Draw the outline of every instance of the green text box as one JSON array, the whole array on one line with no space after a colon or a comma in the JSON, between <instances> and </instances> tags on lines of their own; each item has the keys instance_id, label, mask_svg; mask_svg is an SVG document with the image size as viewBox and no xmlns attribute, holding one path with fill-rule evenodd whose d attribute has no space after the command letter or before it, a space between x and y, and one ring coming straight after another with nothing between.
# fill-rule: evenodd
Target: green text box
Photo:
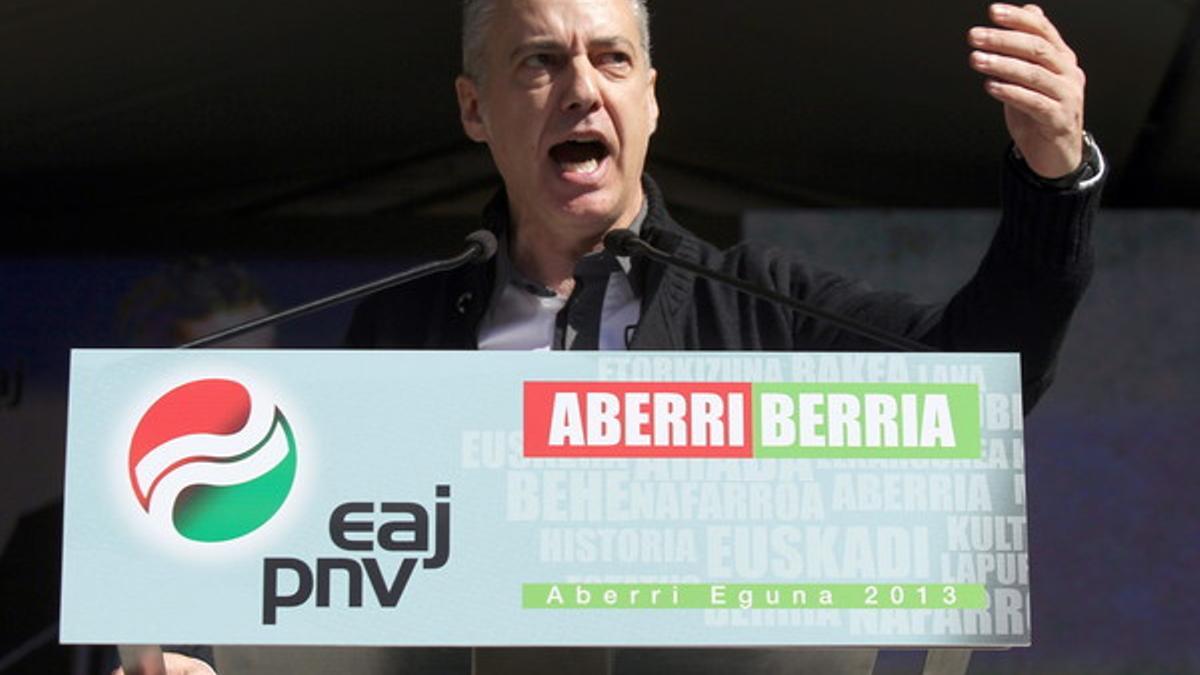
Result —
<instances>
[{"instance_id":1,"label":"green text box","mask_svg":"<svg viewBox=\"0 0 1200 675\"><path fill-rule=\"evenodd\" d=\"M754 456L765 458L976 459L981 456L979 388L974 384L877 383L757 383L752 386L753 406Z\"/></svg>"},{"instance_id":2,"label":"green text box","mask_svg":"<svg viewBox=\"0 0 1200 675\"><path fill-rule=\"evenodd\" d=\"M522 606L527 609L893 609L984 609L989 605L986 590L983 584L727 584L720 583L680 584L526 583L522 589Z\"/></svg>"}]
</instances>

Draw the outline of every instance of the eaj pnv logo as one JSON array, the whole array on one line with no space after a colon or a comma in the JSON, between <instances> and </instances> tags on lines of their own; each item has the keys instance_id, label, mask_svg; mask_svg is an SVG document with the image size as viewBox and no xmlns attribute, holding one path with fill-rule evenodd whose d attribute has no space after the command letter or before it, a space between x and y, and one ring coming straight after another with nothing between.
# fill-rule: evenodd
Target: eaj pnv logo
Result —
<instances>
[{"instance_id":1,"label":"eaj pnv logo","mask_svg":"<svg viewBox=\"0 0 1200 675\"><path fill-rule=\"evenodd\" d=\"M241 383L226 379L198 379L173 388L150 405L139 420L131 438L128 455L128 471L133 493L143 511L168 523L183 537L197 542L221 542L236 539L261 527L277 513L291 490L296 472L297 454L295 438L287 419L276 406L252 402L250 392Z\"/></svg>"}]
</instances>

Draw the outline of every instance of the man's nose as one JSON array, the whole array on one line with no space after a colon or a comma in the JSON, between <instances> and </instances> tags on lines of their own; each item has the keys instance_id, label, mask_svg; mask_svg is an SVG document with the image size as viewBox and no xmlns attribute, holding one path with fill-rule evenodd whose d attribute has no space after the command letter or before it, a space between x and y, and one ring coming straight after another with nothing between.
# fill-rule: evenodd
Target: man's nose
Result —
<instances>
[{"instance_id":1,"label":"man's nose","mask_svg":"<svg viewBox=\"0 0 1200 675\"><path fill-rule=\"evenodd\" d=\"M590 112L597 108L600 100L599 85L596 79L599 75L590 60L585 55L571 60L565 74L568 79L562 105L564 112Z\"/></svg>"}]
</instances>

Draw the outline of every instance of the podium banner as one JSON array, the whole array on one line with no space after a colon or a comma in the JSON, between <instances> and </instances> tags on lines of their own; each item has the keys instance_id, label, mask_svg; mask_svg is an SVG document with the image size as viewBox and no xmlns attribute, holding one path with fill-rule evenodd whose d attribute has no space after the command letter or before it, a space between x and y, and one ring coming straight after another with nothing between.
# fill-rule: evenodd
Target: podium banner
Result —
<instances>
[{"instance_id":1,"label":"podium banner","mask_svg":"<svg viewBox=\"0 0 1200 675\"><path fill-rule=\"evenodd\" d=\"M1015 354L478 352L247 350L75 350L71 359L61 636L64 643L161 643L446 646L1025 646L1031 639L1019 361Z\"/></svg>"}]
</instances>

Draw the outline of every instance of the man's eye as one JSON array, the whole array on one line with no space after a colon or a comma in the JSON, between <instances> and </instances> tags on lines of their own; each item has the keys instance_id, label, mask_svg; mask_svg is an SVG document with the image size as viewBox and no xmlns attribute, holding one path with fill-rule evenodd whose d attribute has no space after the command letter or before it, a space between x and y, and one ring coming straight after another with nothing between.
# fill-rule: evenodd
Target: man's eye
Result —
<instances>
[{"instance_id":1,"label":"man's eye","mask_svg":"<svg viewBox=\"0 0 1200 675\"><path fill-rule=\"evenodd\" d=\"M619 73L624 73L630 70L633 65L633 59L630 54L623 52L608 52L600 55L596 60L597 67L602 68L610 72Z\"/></svg>"},{"instance_id":2,"label":"man's eye","mask_svg":"<svg viewBox=\"0 0 1200 675\"><path fill-rule=\"evenodd\" d=\"M628 54L621 52L609 52L601 55L599 59L600 62L607 65L615 65L624 66L632 64L632 57Z\"/></svg>"},{"instance_id":3,"label":"man's eye","mask_svg":"<svg viewBox=\"0 0 1200 675\"><path fill-rule=\"evenodd\" d=\"M553 59L552 55L543 53L538 53L527 56L522 63L523 67L542 69L549 67L553 64Z\"/></svg>"}]
</instances>

